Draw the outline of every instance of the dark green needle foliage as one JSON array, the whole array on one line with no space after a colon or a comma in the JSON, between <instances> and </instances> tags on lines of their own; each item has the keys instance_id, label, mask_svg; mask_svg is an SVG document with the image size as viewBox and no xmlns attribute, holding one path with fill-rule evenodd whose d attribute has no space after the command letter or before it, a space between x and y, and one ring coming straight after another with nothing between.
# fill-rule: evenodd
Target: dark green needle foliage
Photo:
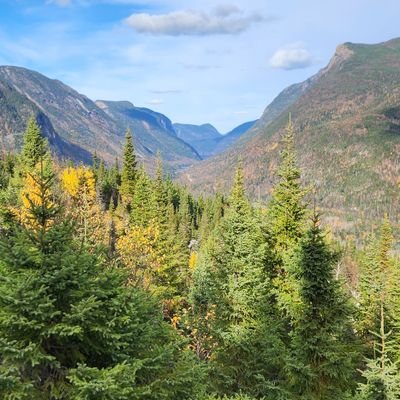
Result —
<instances>
[{"instance_id":1,"label":"dark green needle foliage","mask_svg":"<svg viewBox=\"0 0 400 400\"><path fill-rule=\"evenodd\" d=\"M220 395L232 395L241 391L245 394L258 397L265 396L270 399L284 398L281 383L283 366L285 359L285 351L278 334L279 321L275 319L274 309L271 303L271 285L264 267L269 261L269 253L258 221L245 195L242 168L238 167L233 188L229 200L229 206L200 255L199 264L194 274L194 285L191 295L192 302L198 323L197 328L205 343L209 348L203 349L203 353L208 354L212 387ZM212 319L209 325L204 324L204 319Z\"/></svg>"},{"instance_id":2,"label":"dark green needle foliage","mask_svg":"<svg viewBox=\"0 0 400 400\"><path fill-rule=\"evenodd\" d=\"M120 192L125 202L128 207L132 199L135 189L135 185L137 176L136 165L137 164L136 159L135 150L134 148L132 134L130 130L127 130L125 138L125 142L123 152L123 164L121 174L121 181Z\"/></svg>"},{"instance_id":3,"label":"dark green needle foliage","mask_svg":"<svg viewBox=\"0 0 400 400\"><path fill-rule=\"evenodd\" d=\"M351 327L351 308L347 298L341 288L340 282L334 278L334 269L338 259L338 255L330 249L319 226L319 218L315 216L311 227L300 242L292 257L292 272L298 281L300 306L294 320L291 334L292 362L289 367L292 386L295 397L307 400L337 400L345 397L347 389L352 388L352 381L355 368L355 348Z\"/></svg>"},{"instance_id":4,"label":"dark green needle foliage","mask_svg":"<svg viewBox=\"0 0 400 400\"><path fill-rule=\"evenodd\" d=\"M137 289L130 289L125 286L126 278L122 272L105 264L102 258L89 253L74 238L74 226L63 215L52 192L54 176L47 177L41 170L33 176L38 188L38 199L29 199L28 222L25 226L15 225L8 234L0 236L0 398L7 400L26 399L127 400L134 399L191 399L196 392L200 392L201 375L192 356L183 349L184 345L167 325L163 323L160 309L148 295Z\"/></svg>"}]
</instances>

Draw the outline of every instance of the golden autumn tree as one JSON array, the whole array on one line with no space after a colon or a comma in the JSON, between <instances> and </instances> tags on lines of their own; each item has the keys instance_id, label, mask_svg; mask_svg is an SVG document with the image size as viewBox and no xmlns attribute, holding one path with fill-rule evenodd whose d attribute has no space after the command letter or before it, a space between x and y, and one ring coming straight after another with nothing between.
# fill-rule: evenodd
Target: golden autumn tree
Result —
<instances>
[{"instance_id":1,"label":"golden autumn tree","mask_svg":"<svg viewBox=\"0 0 400 400\"><path fill-rule=\"evenodd\" d=\"M70 213L78 221L78 231L84 243L95 246L101 244L106 245L108 242L108 233L107 222L108 218L105 218L105 214L102 212L100 204L97 198L95 177L92 171L88 168L83 166L77 167L68 167L61 172L61 180L63 188L67 195L67 208L69 208Z\"/></svg>"},{"instance_id":2,"label":"golden autumn tree","mask_svg":"<svg viewBox=\"0 0 400 400\"><path fill-rule=\"evenodd\" d=\"M158 283L157 277L161 271L162 259L158 254L156 246L159 239L160 232L156 225L152 224L146 227L138 226L133 226L123 235L118 238L116 244L116 249L123 264L129 270L128 280L128 284L132 286L138 286L158 293L162 290Z\"/></svg>"},{"instance_id":3,"label":"golden autumn tree","mask_svg":"<svg viewBox=\"0 0 400 400\"><path fill-rule=\"evenodd\" d=\"M45 202L48 209L53 211L54 205L54 195L51 189L54 179L54 174L44 170L49 166L44 164L43 160L41 159L31 173L26 173L23 178L23 184L20 193L21 206L13 208L12 210L22 224L28 228L34 230L39 229L39 225L45 232L49 228L52 220L47 214L42 216L42 220L38 219L38 215L32 215L32 209L41 209L44 205Z\"/></svg>"}]
</instances>

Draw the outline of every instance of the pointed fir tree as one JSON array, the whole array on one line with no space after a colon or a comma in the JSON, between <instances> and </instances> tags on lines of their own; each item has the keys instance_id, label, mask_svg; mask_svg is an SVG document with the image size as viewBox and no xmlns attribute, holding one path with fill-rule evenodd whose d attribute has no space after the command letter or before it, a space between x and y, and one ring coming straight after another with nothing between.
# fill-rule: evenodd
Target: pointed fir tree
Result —
<instances>
[{"instance_id":1,"label":"pointed fir tree","mask_svg":"<svg viewBox=\"0 0 400 400\"><path fill-rule=\"evenodd\" d=\"M23 140L23 144L21 152L21 161L24 167L28 170L34 168L43 157L44 157L48 150L47 148L47 144L44 138L42 137L41 130L35 118L31 118L28 122L27 128L25 132Z\"/></svg>"},{"instance_id":2,"label":"pointed fir tree","mask_svg":"<svg viewBox=\"0 0 400 400\"><path fill-rule=\"evenodd\" d=\"M145 170L143 166L139 170L137 174L137 179L135 187L135 195L132 201L131 206L130 220L132 224L137 226L146 227L153 223L154 215L154 211L155 207L152 194L152 183Z\"/></svg>"},{"instance_id":3,"label":"pointed fir tree","mask_svg":"<svg viewBox=\"0 0 400 400\"><path fill-rule=\"evenodd\" d=\"M398 314L400 310L400 291L398 287L398 282L400 278L400 272L397 264L391 255L392 248L394 241L391 225L386 215L381 226L378 239L371 237L360 266L360 275L358 291L358 297L359 301L356 325L358 332L369 348L369 356L371 356L372 348L375 342L375 334L372 332L379 332L381 321L381 306L383 303L385 319L385 324L388 331L394 330L396 332L399 319Z\"/></svg>"},{"instance_id":4,"label":"pointed fir tree","mask_svg":"<svg viewBox=\"0 0 400 400\"><path fill-rule=\"evenodd\" d=\"M136 158L132 135L131 131L127 130L125 138L125 142L123 152L123 164L121 174L121 180L120 193L122 197L124 202L129 206L132 200L134 193L135 189L136 177L137 174L136 169Z\"/></svg>"},{"instance_id":5,"label":"pointed fir tree","mask_svg":"<svg viewBox=\"0 0 400 400\"><path fill-rule=\"evenodd\" d=\"M379 333L375 333L376 344L374 350L375 357L367 360L366 370L362 371L362 375L365 381L359 384L358 392L354 400L396 400L400 398L400 372L397 365L391 359L389 355L390 349L394 343L390 336L390 332L386 334L383 324ZM384 321L384 315L381 320Z\"/></svg>"},{"instance_id":6,"label":"pointed fir tree","mask_svg":"<svg viewBox=\"0 0 400 400\"><path fill-rule=\"evenodd\" d=\"M300 179L301 174L296 162L296 156L294 146L294 127L290 118L286 130L286 134L283 140L284 148L281 153L281 157L280 166L278 172L279 181L273 190L272 199L269 205L269 216L271 229L276 241L278 251L285 250L297 242L303 233L306 215L306 206L304 202L304 198L306 191L302 188Z\"/></svg>"},{"instance_id":7,"label":"pointed fir tree","mask_svg":"<svg viewBox=\"0 0 400 400\"><path fill-rule=\"evenodd\" d=\"M400 397L400 372L398 367L400 327L399 321L400 301L400 291L398 287L400 276L399 268L391 254L394 239L390 222L387 216L385 216L380 231L378 240L371 240L361 266L360 277L358 318L356 327L367 345L367 368L361 373L366 381L359 385L359 391L357 399L367 400L396 399Z\"/></svg>"},{"instance_id":8,"label":"pointed fir tree","mask_svg":"<svg viewBox=\"0 0 400 400\"><path fill-rule=\"evenodd\" d=\"M334 268L338 260L338 255L330 249L326 243L322 232L319 226L319 219L317 215L313 217L313 224L302 239L292 257L290 267L298 282L299 298L300 302L293 320L293 330L290 335L291 339L292 359L289 369L290 380L295 398L300 398L306 400L330 400L341 399L347 395L346 391L352 386L356 353L354 343L351 324L352 314L350 304L341 287L340 282L334 279Z\"/></svg>"}]
</instances>

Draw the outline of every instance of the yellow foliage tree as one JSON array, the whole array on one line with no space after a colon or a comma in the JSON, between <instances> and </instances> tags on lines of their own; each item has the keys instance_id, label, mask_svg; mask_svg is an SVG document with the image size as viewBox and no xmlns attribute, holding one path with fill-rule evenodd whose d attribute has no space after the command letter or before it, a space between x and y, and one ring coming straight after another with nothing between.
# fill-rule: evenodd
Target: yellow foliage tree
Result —
<instances>
[{"instance_id":1,"label":"yellow foliage tree","mask_svg":"<svg viewBox=\"0 0 400 400\"><path fill-rule=\"evenodd\" d=\"M118 238L116 244L116 249L122 262L129 271L128 285L139 286L147 290L158 292L160 288L157 285L157 275L161 272L162 259L156 250L156 245L159 238L160 232L156 226L151 224L148 227L134 226L124 235Z\"/></svg>"},{"instance_id":2,"label":"yellow foliage tree","mask_svg":"<svg viewBox=\"0 0 400 400\"><path fill-rule=\"evenodd\" d=\"M97 200L95 176L89 168L82 166L77 167L68 167L61 172L61 179L62 185L67 195L67 199L66 203L71 215L75 217L78 222L78 231L83 241L87 244L94 246L108 244L109 233L108 220L102 210L98 200Z\"/></svg>"},{"instance_id":3,"label":"yellow foliage tree","mask_svg":"<svg viewBox=\"0 0 400 400\"><path fill-rule=\"evenodd\" d=\"M36 170L35 172L26 174L23 179L23 185L20 193L21 207L11 209L19 219L22 224L34 230L39 226L33 221L37 221L37 217L32 215L32 205L37 206L42 206L44 201L47 203L47 207L55 206L52 200L52 194L50 188L46 179L42 181Z\"/></svg>"},{"instance_id":4,"label":"yellow foliage tree","mask_svg":"<svg viewBox=\"0 0 400 400\"><path fill-rule=\"evenodd\" d=\"M61 174L61 178L63 186L66 191L74 200L78 200L84 198L88 201L94 201L96 198L96 194L95 177L92 171L85 166L75 167L69 167L63 170Z\"/></svg>"}]
</instances>

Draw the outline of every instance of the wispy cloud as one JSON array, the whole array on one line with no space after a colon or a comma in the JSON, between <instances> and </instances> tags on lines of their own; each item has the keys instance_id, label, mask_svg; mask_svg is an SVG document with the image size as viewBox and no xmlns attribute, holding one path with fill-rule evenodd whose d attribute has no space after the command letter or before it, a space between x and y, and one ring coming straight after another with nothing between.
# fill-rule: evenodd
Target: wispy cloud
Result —
<instances>
[{"instance_id":1,"label":"wispy cloud","mask_svg":"<svg viewBox=\"0 0 400 400\"><path fill-rule=\"evenodd\" d=\"M168 89L164 90L150 90L149 92L153 94L178 94L182 93L182 90L176 89Z\"/></svg>"},{"instance_id":2,"label":"wispy cloud","mask_svg":"<svg viewBox=\"0 0 400 400\"><path fill-rule=\"evenodd\" d=\"M182 64L185 69L192 70L198 70L200 71L205 70L216 69L220 69L221 67L217 65L199 64L190 64L182 63Z\"/></svg>"},{"instance_id":3,"label":"wispy cloud","mask_svg":"<svg viewBox=\"0 0 400 400\"><path fill-rule=\"evenodd\" d=\"M274 68L289 70L299 69L306 68L312 65L314 61L313 57L309 51L305 47L303 43L295 43L282 48L277 50L272 56L269 61L270 66Z\"/></svg>"},{"instance_id":4,"label":"wispy cloud","mask_svg":"<svg viewBox=\"0 0 400 400\"><path fill-rule=\"evenodd\" d=\"M133 14L126 19L127 24L140 33L156 35L167 35L171 36L190 35L196 36L223 34L238 34L250 28L254 23L258 23L266 19L259 14L244 15L240 9L234 6L225 5L218 7L209 13L201 11L191 10L180 10L165 14L153 14L141 13Z\"/></svg>"},{"instance_id":5,"label":"wispy cloud","mask_svg":"<svg viewBox=\"0 0 400 400\"><path fill-rule=\"evenodd\" d=\"M152 99L146 102L148 105L152 106L156 106L164 104L164 100L162 99L161 99L155 98L157 99Z\"/></svg>"}]
</instances>

